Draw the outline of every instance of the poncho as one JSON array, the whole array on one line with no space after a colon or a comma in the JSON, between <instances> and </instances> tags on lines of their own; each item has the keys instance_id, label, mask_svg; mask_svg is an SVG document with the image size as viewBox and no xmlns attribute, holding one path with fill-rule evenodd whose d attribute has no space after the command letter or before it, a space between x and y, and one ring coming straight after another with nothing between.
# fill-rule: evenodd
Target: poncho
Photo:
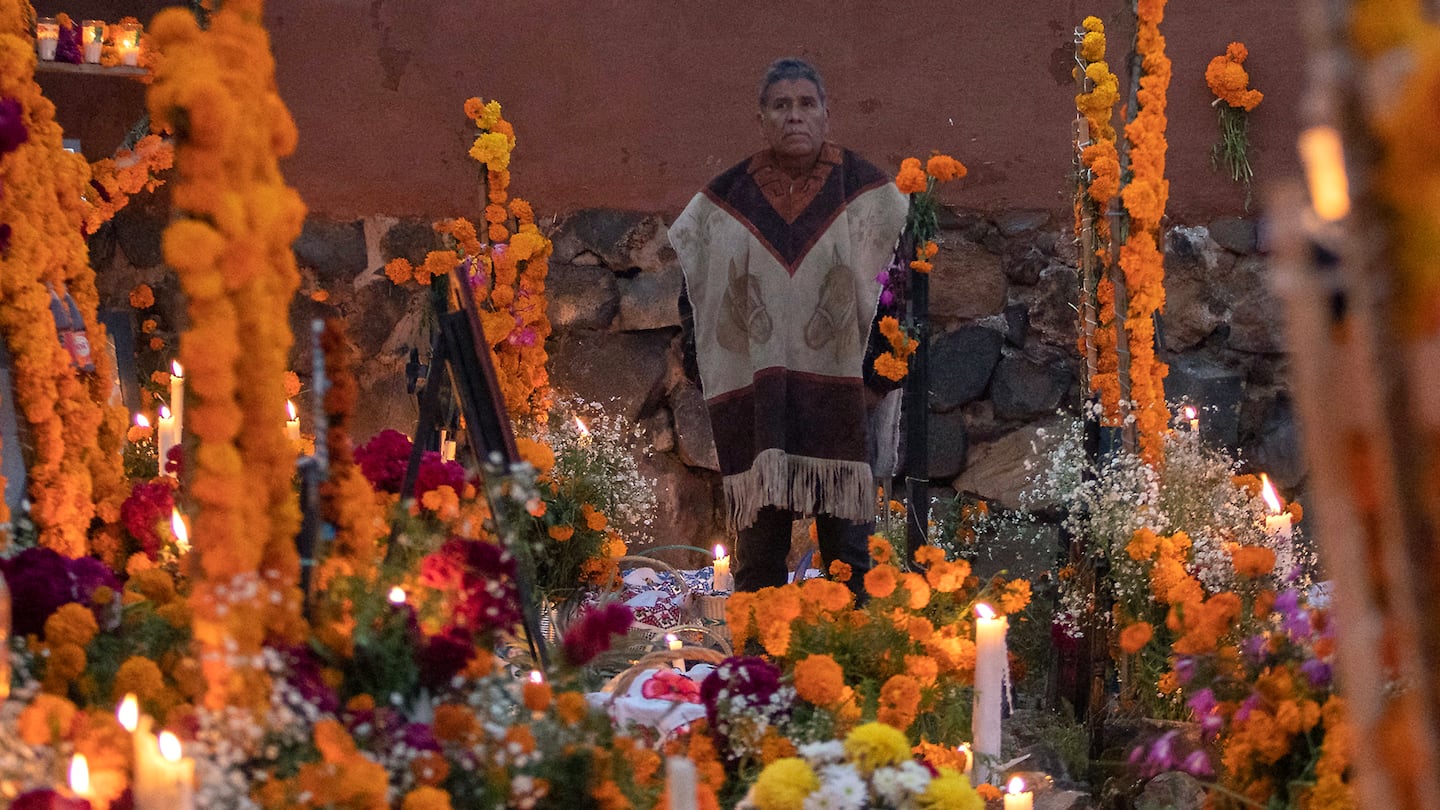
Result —
<instances>
[{"instance_id":1,"label":"poncho","mask_svg":"<svg viewBox=\"0 0 1440 810\"><path fill-rule=\"evenodd\" d=\"M863 360L881 288L876 276L889 260L905 219L908 202L888 176L850 151L826 143L811 176L792 180L777 168L767 150L722 173L695 196L668 232L681 263L694 313L694 335L702 390L709 410L731 521L736 529L750 526L761 507L771 505L806 514L825 513L856 522L867 522L874 514L874 479L868 459ZM801 195L782 193L779 184L804 183Z\"/></svg>"}]
</instances>

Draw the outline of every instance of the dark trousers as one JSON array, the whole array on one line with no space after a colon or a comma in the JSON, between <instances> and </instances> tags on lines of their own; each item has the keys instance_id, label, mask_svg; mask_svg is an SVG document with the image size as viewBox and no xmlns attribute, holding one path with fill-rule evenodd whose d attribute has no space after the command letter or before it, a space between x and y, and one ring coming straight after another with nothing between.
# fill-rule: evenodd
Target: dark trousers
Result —
<instances>
[{"instance_id":1,"label":"dark trousers","mask_svg":"<svg viewBox=\"0 0 1440 810\"><path fill-rule=\"evenodd\" d=\"M783 586L789 581L786 560L790 547L792 524L800 515L788 510L767 506L761 509L753 525L739 531L735 552L735 587L737 591L756 591L764 587ZM873 524L852 522L826 514L816 515L818 543L823 564L821 568L827 572L832 561L839 560L851 566L853 576L848 584L857 594L862 586L861 580L871 564L867 541Z\"/></svg>"}]
</instances>

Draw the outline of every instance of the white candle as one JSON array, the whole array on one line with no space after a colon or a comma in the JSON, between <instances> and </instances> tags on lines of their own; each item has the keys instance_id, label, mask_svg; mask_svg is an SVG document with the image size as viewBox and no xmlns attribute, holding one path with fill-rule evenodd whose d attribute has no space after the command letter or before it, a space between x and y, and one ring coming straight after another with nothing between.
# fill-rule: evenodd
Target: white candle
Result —
<instances>
[{"instance_id":1,"label":"white candle","mask_svg":"<svg viewBox=\"0 0 1440 810\"><path fill-rule=\"evenodd\" d=\"M183 440L184 390L184 374L183 367L176 361L172 361L172 371L170 381L170 408L175 420L174 425L174 444L181 444Z\"/></svg>"},{"instance_id":2,"label":"white candle","mask_svg":"<svg viewBox=\"0 0 1440 810\"><path fill-rule=\"evenodd\" d=\"M76 796L83 799L92 799L88 761L84 754L76 753L72 758L68 774L69 787Z\"/></svg>"},{"instance_id":3,"label":"white candle","mask_svg":"<svg viewBox=\"0 0 1440 810\"><path fill-rule=\"evenodd\" d=\"M730 571L731 560L723 545L717 544L714 548L714 570L712 590L717 591L734 591L734 581Z\"/></svg>"},{"instance_id":4,"label":"white candle","mask_svg":"<svg viewBox=\"0 0 1440 810\"><path fill-rule=\"evenodd\" d=\"M36 24L37 47L40 60L54 61L58 44L59 28L58 21L53 17L41 17Z\"/></svg>"},{"instance_id":5,"label":"white candle","mask_svg":"<svg viewBox=\"0 0 1440 810\"><path fill-rule=\"evenodd\" d=\"M974 757L969 743L962 743L957 747L957 751L964 759L963 772L967 779L974 783L973 775Z\"/></svg>"},{"instance_id":6,"label":"white candle","mask_svg":"<svg viewBox=\"0 0 1440 810\"><path fill-rule=\"evenodd\" d=\"M696 810L698 805L697 790L697 768L691 760L682 757L672 756L666 760L668 804L671 810Z\"/></svg>"},{"instance_id":7,"label":"white candle","mask_svg":"<svg viewBox=\"0 0 1440 810\"><path fill-rule=\"evenodd\" d=\"M1279 498L1267 475L1262 472L1262 496L1271 512L1265 519L1267 535L1288 543L1293 538L1292 517L1288 512L1282 512Z\"/></svg>"},{"instance_id":8,"label":"white candle","mask_svg":"<svg viewBox=\"0 0 1440 810\"><path fill-rule=\"evenodd\" d=\"M972 729L973 751L977 759L984 756L988 761L978 763L974 771L980 781L988 781L987 762L997 761L1001 752L1001 724L1008 657L1006 642L1008 622L1004 616L998 616L991 607L982 603L976 606L976 662Z\"/></svg>"},{"instance_id":9,"label":"white candle","mask_svg":"<svg viewBox=\"0 0 1440 810\"><path fill-rule=\"evenodd\" d=\"M1305 130L1299 137L1298 147L1305 170L1313 209L1321 219L1332 222L1346 217L1350 210L1350 201L1342 140L1338 131L1328 126L1316 126Z\"/></svg>"},{"instance_id":10,"label":"white candle","mask_svg":"<svg viewBox=\"0 0 1440 810\"><path fill-rule=\"evenodd\" d=\"M1025 790L1024 782L1018 777L1014 777L1009 781L1007 792L1004 797L1004 810L1033 810L1033 792Z\"/></svg>"},{"instance_id":11,"label":"white candle","mask_svg":"<svg viewBox=\"0 0 1440 810\"><path fill-rule=\"evenodd\" d=\"M115 43L121 57L122 64L129 66L138 66L139 40L141 29L138 23L123 23L121 27L121 32Z\"/></svg>"},{"instance_id":12,"label":"white candle","mask_svg":"<svg viewBox=\"0 0 1440 810\"><path fill-rule=\"evenodd\" d=\"M82 25L82 34L83 56L84 62L90 64L96 64L100 63L104 40L105 22L98 20L85 20Z\"/></svg>"},{"instance_id":13,"label":"white candle","mask_svg":"<svg viewBox=\"0 0 1440 810\"><path fill-rule=\"evenodd\" d=\"M295 407L292 401L287 400L287 407L289 418L285 424L287 438L291 441L299 441L301 437L300 430L300 421Z\"/></svg>"},{"instance_id":14,"label":"white candle","mask_svg":"<svg viewBox=\"0 0 1440 810\"><path fill-rule=\"evenodd\" d=\"M1199 433L1199 421L1197 412L1195 408L1191 406L1186 406L1183 410L1184 415L1188 422L1191 433Z\"/></svg>"},{"instance_id":15,"label":"white candle","mask_svg":"<svg viewBox=\"0 0 1440 810\"><path fill-rule=\"evenodd\" d=\"M674 633L666 635L666 639L669 650L678 652L682 649L683 643ZM685 670L685 663L683 657L675 657L672 662L672 666L676 669L682 672Z\"/></svg>"},{"instance_id":16,"label":"white candle","mask_svg":"<svg viewBox=\"0 0 1440 810\"><path fill-rule=\"evenodd\" d=\"M188 529L182 516L178 509L172 509L172 518L171 525L178 553L184 553L188 551L190 547L188 536Z\"/></svg>"},{"instance_id":17,"label":"white candle","mask_svg":"<svg viewBox=\"0 0 1440 810\"><path fill-rule=\"evenodd\" d=\"M169 452L176 442L175 440L178 433L175 426L175 420L168 407L162 405L159 410L158 425L156 431L159 474L167 475L166 469Z\"/></svg>"}]
</instances>

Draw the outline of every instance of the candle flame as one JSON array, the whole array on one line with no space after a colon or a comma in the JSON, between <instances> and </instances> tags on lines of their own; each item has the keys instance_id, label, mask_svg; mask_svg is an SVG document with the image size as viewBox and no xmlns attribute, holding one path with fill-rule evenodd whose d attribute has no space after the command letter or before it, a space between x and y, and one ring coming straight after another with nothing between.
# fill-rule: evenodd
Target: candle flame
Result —
<instances>
[{"instance_id":1,"label":"candle flame","mask_svg":"<svg viewBox=\"0 0 1440 810\"><path fill-rule=\"evenodd\" d=\"M173 418L170 410L166 405L161 405L159 409L159 418L163 420Z\"/></svg>"},{"instance_id":2,"label":"candle flame","mask_svg":"<svg viewBox=\"0 0 1440 810\"><path fill-rule=\"evenodd\" d=\"M1261 473L1262 489L1262 496L1271 512L1277 514L1281 512L1281 503L1275 490L1265 473Z\"/></svg>"},{"instance_id":3,"label":"candle flame","mask_svg":"<svg viewBox=\"0 0 1440 810\"><path fill-rule=\"evenodd\" d=\"M579 432L582 437L588 437L591 435L590 431L583 420L578 415L574 417L576 425Z\"/></svg>"},{"instance_id":4,"label":"candle flame","mask_svg":"<svg viewBox=\"0 0 1440 810\"><path fill-rule=\"evenodd\" d=\"M73 756L69 770L69 782L71 790L81 797L86 797L90 792L90 776L87 759L84 754L77 753Z\"/></svg>"},{"instance_id":5,"label":"candle flame","mask_svg":"<svg viewBox=\"0 0 1440 810\"><path fill-rule=\"evenodd\" d=\"M1198 414L1193 406L1187 406L1183 409L1184 417L1188 420L1194 420Z\"/></svg>"},{"instance_id":6,"label":"candle flame","mask_svg":"<svg viewBox=\"0 0 1440 810\"><path fill-rule=\"evenodd\" d=\"M158 744L161 755L168 761L173 762L179 762L182 756L182 751L180 742L177 736L171 732L167 731L163 731L159 736Z\"/></svg>"},{"instance_id":7,"label":"candle flame","mask_svg":"<svg viewBox=\"0 0 1440 810\"><path fill-rule=\"evenodd\" d=\"M177 361L172 360L171 367L172 365L172 377L179 378L183 378L184 374L182 365Z\"/></svg>"},{"instance_id":8,"label":"candle flame","mask_svg":"<svg viewBox=\"0 0 1440 810\"><path fill-rule=\"evenodd\" d=\"M988 604L980 603L975 606L975 612L977 616L982 619L994 619L997 614Z\"/></svg>"},{"instance_id":9,"label":"candle flame","mask_svg":"<svg viewBox=\"0 0 1440 810\"><path fill-rule=\"evenodd\" d=\"M392 587L388 594L388 600L393 604L397 605L404 604L407 599L407 595L405 591L402 587L397 585Z\"/></svg>"},{"instance_id":10,"label":"candle flame","mask_svg":"<svg viewBox=\"0 0 1440 810\"><path fill-rule=\"evenodd\" d=\"M669 633L665 636L669 649L674 650L679 649L682 645L682 643L675 634Z\"/></svg>"},{"instance_id":11,"label":"candle flame","mask_svg":"<svg viewBox=\"0 0 1440 810\"><path fill-rule=\"evenodd\" d=\"M297 412L293 401L287 399L287 410L289 415L289 419L293 421L293 420L297 419Z\"/></svg>"},{"instance_id":12,"label":"candle flame","mask_svg":"<svg viewBox=\"0 0 1440 810\"><path fill-rule=\"evenodd\" d=\"M172 518L171 525L177 546L183 549L189 547L188 529L180 512L176 509L172 509Z\"/></svg>"},{"instance_id":13,"label":"candle flame","mask_svg":"<svg viewBox=\"0 0 1440 810\"><path fill-rule=\"evenodd\" d=\"M125 695L117 710L117 717L120 724L128 731L133 733L138 726L138 702L133 692Z\"/></svg>"},{"instance_id":14,"label":"candle flame","mask_svg":"<svg viewBox=\"0 0 1440 810\"><path fill-rule=\"evenodd\" d=\"M539 670L532 670L529 675L530 682L534 684L544 684L544 676Z\"/></svg>"},{"instance_id":15,"label":"candle flame","mask_svg":"<svg viewBox=\"0 0 1440 810\"><path fill-rule=\"evenodd\" d=\"M1018 775L1010 779L1007 788L1008 792L1012 795L1017 795L1025 791L1025 786L1024 782Z\"/></svg>"},{"instance_id":16,"label":"candle flame","mask_svg":"<svg viewBox=\"0 0 1440 810\"><path fill-rule=\"evenodd\" d=\"M144 414L139 414L137 413L135 417L135 423L138 427L145 428L150 428L150 423Z\"/></svg>"},{"instance_id":17,"label":"candle flame","mask_svg":"<svg viewBox=\"0 0 1440 810\"><path fill-rule=\"evenodd\" d=\"M716 544L714 548L714 557L717 559L726 556L726 551L724 546L720 544Z\"/></svg>"},{"instance_id":18,"label":"candle flame","mask_svg":"<svg viewBox=\"0 0 1440 810\"><path fill-rule=\"evenodd\" d=\"M1334 128L1326 126L1315 126L1303 131L1299 138L1298 147L1305 170L1312 204L1316 214L1324 220L1334 222L1346 217L1351 209L1341 136Z\"/></svg>"}]
</instances>

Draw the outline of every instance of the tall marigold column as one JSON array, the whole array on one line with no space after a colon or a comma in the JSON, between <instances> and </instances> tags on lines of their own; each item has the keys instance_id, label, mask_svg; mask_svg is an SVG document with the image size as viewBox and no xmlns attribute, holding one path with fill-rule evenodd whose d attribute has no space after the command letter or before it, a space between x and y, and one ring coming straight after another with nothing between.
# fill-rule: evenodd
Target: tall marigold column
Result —
<instances>
[{"instance_id":1,"label":"tall marigold column","mask_svg":"<svg viewBox=\"0 0 1440 810\"><path fill-rule=\"evenodd\" d=\"M153 121L175 133L178 180L173 197L176 219L162 237L165 260L175 268L187 299L190 328L181 338L179 353L190 381L186 428L194 441L186 450L191 492L198 507L193 526L194 630L208 683L207 705L259 707L266 701L268 684L257 655L267 637L298 639L302 633L295 538L300 518L292 483L295 456L282 428L285 401L283 378L292 341L287 312L299 279L290 245L300 232L306 208L295 192L284 184L277 161L294 150L297 129L277 92L261 0L228 0L202 32L190 12L174 8L157 15L149 29L163 58L147 100Z\"/></svg>"},{"instance_id":2,"label":"tall marigold column","mask_svg":"<svg viewBox=\"0 0 1440 810\"><path fill-rule=\"evenodd\" d=\"M98 295L82 230L82 218L88 207L80 197L90 180L90 169L81 156L65 152L53 104L43 97L34 79L36 56L28 28L35 12L24 0L0 0L0 114L8 148L0 151L0 331L10 352L16 410L28 441L25 450L31 517L39 528L41 544L73 558L88 552L87 531L97 515L110 524L117 520L124 495L119 446L127 422L122 408L107 405L114 369L106 351L93 350L94 374L77 372L60 341L51 311L52 293L69 293L78 307L92 348L104 345L105 331L97 320Z\"/></svg>"},{"instance_id":3,"label":"tall marigold column","mask_svg":"<svg viewBox=\"0 0 1440 810\"><path fill-rule=\"evenodd\" d=\"M1163 259L1159 249L1162 221L1168 199L1168 182L1165 178L1167 117L1165 112L1171 75L1171 65L1159 27L1163 19L1166 0L1138 0L1136 49L1143 62L1137 97L1137 115L1124 129L1129 145L1128 159L1132 177L1120 194L1129 219L1129 230L1118 259L1129 292L1124 321L1130 355L1130 388L1141 456L1153 464L1160 461L1169 418L1162 385L1169 367L1155 356L1154 315L1164 308Z\"/></svg>"}]
</instances>

